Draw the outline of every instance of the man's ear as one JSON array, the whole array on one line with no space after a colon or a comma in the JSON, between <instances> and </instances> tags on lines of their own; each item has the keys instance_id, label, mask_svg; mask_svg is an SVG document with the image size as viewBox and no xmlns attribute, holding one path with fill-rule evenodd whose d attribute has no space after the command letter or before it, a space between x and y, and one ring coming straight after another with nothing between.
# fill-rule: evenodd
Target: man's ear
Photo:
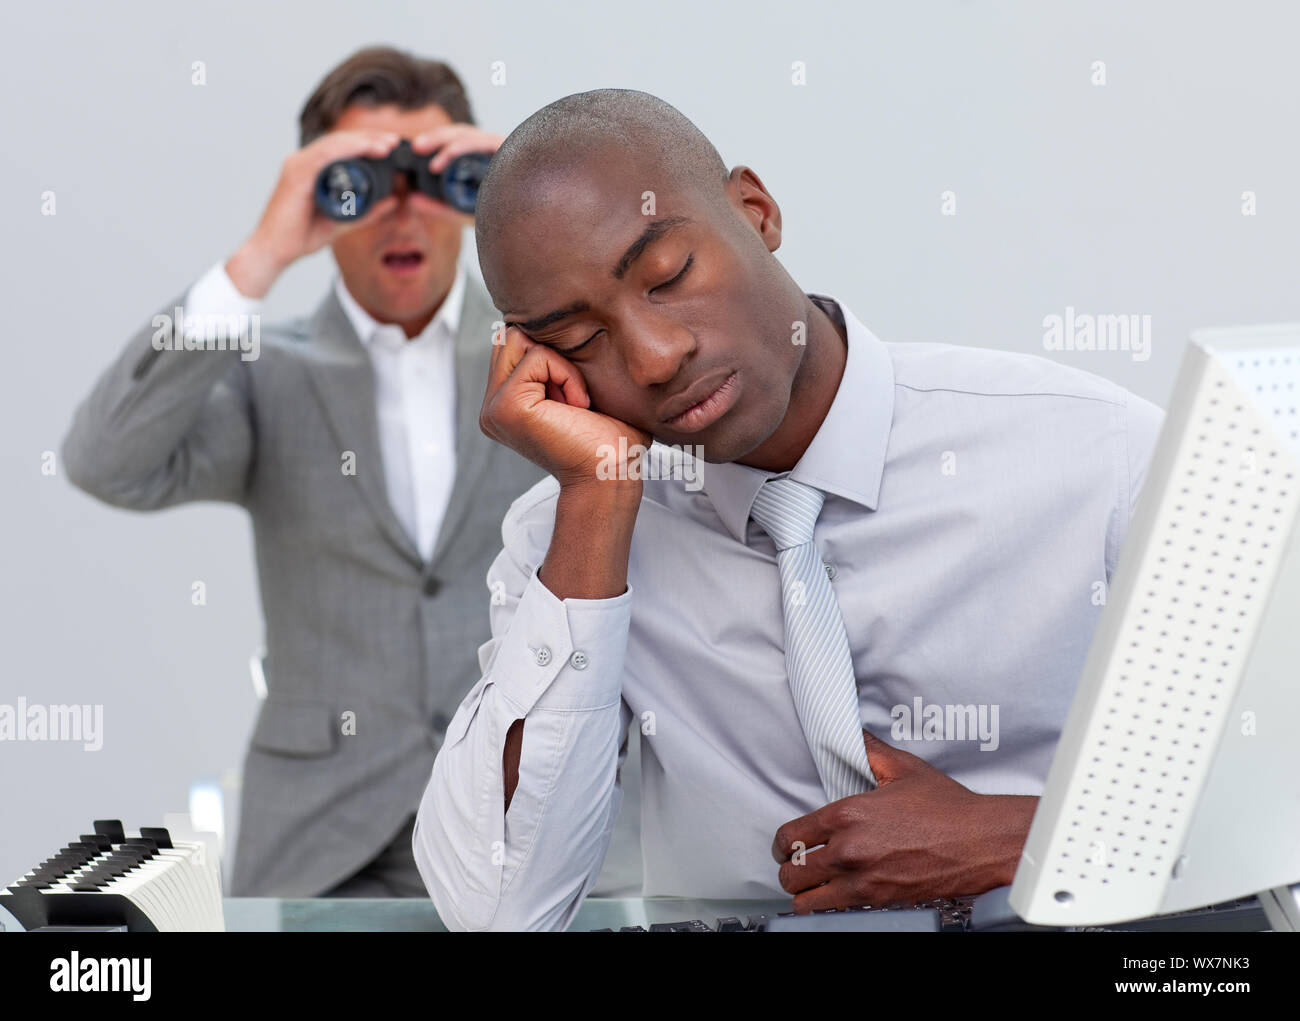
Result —
<instances>
[{"instance_id":1,"label":"man's ear","mask_svg":"<svg viewBox=\"0 0 1300 1021\"><path fill-rule=\"evenodd\" d=\"M727 189L730 199L760 236L770 252L774 252L780 247L782 222L779 206L753 170L747 166L739 165L729 173Z\"/></svg>"}]
</instances>

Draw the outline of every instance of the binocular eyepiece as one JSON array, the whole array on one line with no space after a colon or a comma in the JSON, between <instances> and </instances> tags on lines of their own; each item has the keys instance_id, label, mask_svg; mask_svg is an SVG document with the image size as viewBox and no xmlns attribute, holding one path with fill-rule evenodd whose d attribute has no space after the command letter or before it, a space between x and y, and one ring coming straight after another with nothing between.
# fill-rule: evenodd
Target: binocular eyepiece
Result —
<instances>
[{"instance_id":1,"label":"binocular eyepiece","mask_svg":"<svg viewBox=\"0 0 1300 1021\"><path fill-rule=\"evenodd\" d=\"M408 140L403 139L387 157L377 160L365 156L331 162L318 175L314 192L316 206L325 216L338 221L354 220L363 216L378 202L392 193L394 177L399 173L405 175L412 189L470 215L475 211L478 189L491 158L491 153L467 153L455 158L439 173L431 172L428 165L434 154L420 156L414 152Z\"/></svg>"}]
</instances>

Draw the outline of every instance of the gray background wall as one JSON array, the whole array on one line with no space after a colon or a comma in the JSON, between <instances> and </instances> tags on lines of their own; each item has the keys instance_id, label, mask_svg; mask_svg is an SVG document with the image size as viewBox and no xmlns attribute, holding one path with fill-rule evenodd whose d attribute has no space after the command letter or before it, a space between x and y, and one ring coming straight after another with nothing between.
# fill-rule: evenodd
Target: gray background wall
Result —
<instances>
[{"instance_id":1,"label":"gray background wall","mask_svg":"<svg viewBox=\"0 0 1300 1021\"><path fill-rule=\"evenodd\" d=\"M9 5L1 47L5 217L2 260L6 361L0 419L5 486L0 703L103 703L105 744L97 753L69 743L0 743L0 883L6 883L97 816L118 815L134 827L184 807L189 780L239 763L255 709L246 658L262 638L247 520L237 508L200 504L147 516L108 509L40 470L42 452L58 449L75 404L144 316L238 244L254 225L294 136L298 106L329 66L360 46L380 41L449 60L465 77L480 123L503 133L552 98L604 85L645 89L677 105L712 138L727 162L751 165L782 204L786 239L779 255L804 288L838 295L883 340L932 340L1043 353L1042 318L1072 305L1081 313L1152 315L1154 356L1142 363L1121 352L1053 354L1164 405L1191 327L1300 319L1296 287L1300 231L1298 14L1290 3L706 3L424 3L170 3ZM295 267L273 291L267 313L285 317L316 306L333 271L328 252ZM942 191L957 193L957 216L939 215ZM1257 192L1258 215L1241 215L1241 192ZM190 584L207 582L207 606L191 605ZM807 85L791 86L791 63L807 62ZM57 215L41 216L40 194L55 191ZM490 84L491 62L505 61L507 85ZM206 62L207 85L190 84L194 60ZM1106 62L1107 85L1091 84L1092 62Z\"/></svg>"}]
</instances>

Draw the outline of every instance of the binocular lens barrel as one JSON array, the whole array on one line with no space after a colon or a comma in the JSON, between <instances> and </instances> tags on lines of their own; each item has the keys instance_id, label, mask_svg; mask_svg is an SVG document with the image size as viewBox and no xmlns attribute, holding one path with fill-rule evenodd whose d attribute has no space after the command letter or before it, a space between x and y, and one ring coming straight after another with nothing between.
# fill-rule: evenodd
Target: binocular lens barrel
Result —
<instances>
[{"instance_id":1,"label":"binocular lens barrel","mask_svg":"<svg viewBox=\"0 0 1300 1021\"><path fill-rule=\"evenodd\" d=\"M479 187L487 171L491 156L485 153L467 153L451 161L442 173L440 181L443 201L460 211L472 214L475 211Z\"/></svg>"},{"instance_id":2,"label":"binocular lens barrel","mask_svg":"<svg viewBox=\"0 0 1300 1021\"><path fill-rule=\"evenodd\" d=\"M345 160L332 163L325 167L318 177L315 193L317 207L329 218L342 221L361 217L369 210L375 182L368 167L360 160Z\"/></svg>"},{"instance_id":3,"label":"binocular lens barrel","mask_svg":"<svg viewBox=\"0 0 1300 1021\"><path fill-rule=\"evenodd\" d=\"M380 161L362 157L336 161L326 166L318 176L314 192L316 206L326 216L339 222L363 217L375 203L391 193L393 178L398 174L404 175L413 189L471 215L475 210L479 186L487 170L492 154L479 152L464 154L455 158L438 175L428 171L428 160L433 157L416 156L410 151L409 142L403 141L393 153Z\"/></svg>"}]
</instances>

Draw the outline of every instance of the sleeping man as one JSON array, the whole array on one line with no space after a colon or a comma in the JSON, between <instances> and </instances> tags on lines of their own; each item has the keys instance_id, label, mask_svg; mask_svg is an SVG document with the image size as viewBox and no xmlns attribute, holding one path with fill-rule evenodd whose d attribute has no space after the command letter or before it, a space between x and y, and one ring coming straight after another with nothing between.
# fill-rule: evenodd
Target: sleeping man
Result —
<instances>
[{"instance_id":1,"label":"sleeping man","mask_svg":"<svg viewBox=\"0 0 1300 1021\"><path fill-rule=\"evenodd\" d=\"M487 575L493 637L478 649L482 676L453 717L422 802L412 843L421 877L450 929L564 929L600 870L621 798L619 770L630 725L641 731L644 894L721 899L793 897L794 910L896 904L981 892L1011 882L1120 549L1163 413L1109 381L1035 356L943 344L881 342L840 298L804 290L778 261L782 211L752 168L727 168L710 142L677 109L640 91L602 90L565 97L530 116L500 146L480 192L475 234L485 283L503 317L480 417L483 430L550 473L513 504L502 526L503 546ZM840 258L851 258L859 240L845 237ZM631 461L610 471L611 449Z\"/></svg>"}]
</instances>

